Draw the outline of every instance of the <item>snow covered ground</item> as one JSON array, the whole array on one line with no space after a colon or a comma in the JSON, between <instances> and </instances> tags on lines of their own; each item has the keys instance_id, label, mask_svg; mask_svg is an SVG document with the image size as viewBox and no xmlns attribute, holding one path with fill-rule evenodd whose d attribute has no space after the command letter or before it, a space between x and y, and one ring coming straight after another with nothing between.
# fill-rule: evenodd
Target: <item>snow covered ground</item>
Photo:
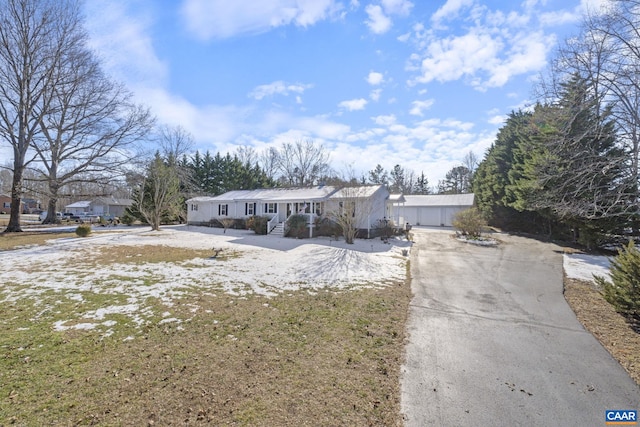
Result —
<instances>
[{"instance_id":1,"label":"snow covered ground","mask_svg":"<svg viewBox=\"0 0 640 427\"><path fill-rule=\"evenodd\" d=\"M170 308L174 300L195 291L234 296L242 296L251 293L271 296L296 290L316 291L324 288L342 290L366 287L377 287L405 280L407 259L411 243L405 240L392 240L387 245L379 239L358 240L352 245L326 238L304 239L300 240L273 236L258 236L247 230L227 230L190 226L174 226L153 233L149 228L124 227L117 229L96 228L96 233L87 238L68 238L52 239L46 245L23 248L0 253L0 269L3 273L3 285L0 289L0 304L12 303L25 298L32 298L37 302L40 296L55 293L82 304L88 293L126 296L126 303L86 311L76 316L75 329L91 329L97 323L108 327L114 322L103 319L110 314L124 314L141 325L150 315L144 301L151 296L157 298ZM142 247L148 245L210 250L211 256L170 263L145 263L127 262L87 268L80 263L67 263L66 260L89 259L101 249L114 247L120 245ZM223 259L213 259L214 250L222 250ZM54 324L55 329L65 329L66 320ZM163 315L170 321L170 311Z\"/></svg>"},{"instance_id":2,"label":"snow covered ground","mask_svg":"<svg viewBox=\"0 0 640 427\"><path fill-rule=\"evenodd\" d=\"M4 272L0 295L0 304L10 304L29 297L36 302L53 292L62 299L77 301L79 313L69 313L69 319L55 322L54 329L92 329L99 325L110 329L114 324L110 314L123 314L140 326L154 315L144 301L151 297L161 300L167 308L163 322L182 321L173 318L170 309L175 300L195 292L240 297L250 294L272 296L297 290L316 291L320 289L346 290L367 287L379 287L406 279L406 262L412 244L404 240L392 240L387 245L379 239L358 240L352 245L326 238L305 239L301 240L270 236L258 236L247 230L227 230L190 226L174 226L154 232L145 227L96 228L96 233L87 238L54 238L45 245L0 252L0 269ZM146 245L200 249L210 251L211 256L170 263L163 262L147 263L126 262L87 268L78 262L66 263L67 260L89 259L99 251L120 245L142 248ZM608 276L609 261L608 257L565 253L563 263L567 277L590 281L594 274ZM82 307L90 293L126 297L121 303L100 307ZM213 258L214 249L220 250L224 260Z\"/></svg>"},{"instance_id":3,"label":"snow covered ground","mask_svg":"<svg viewBox=\"0 0 640 427\"><path fill-rule=\"evenodd\" d=\"M567 277L580 280L589 281L594 281L594 275L608 277L610 264L609 257L603 256L580 254L564 254L563 259L563 266Z\"/></svg>"}]
</instances>

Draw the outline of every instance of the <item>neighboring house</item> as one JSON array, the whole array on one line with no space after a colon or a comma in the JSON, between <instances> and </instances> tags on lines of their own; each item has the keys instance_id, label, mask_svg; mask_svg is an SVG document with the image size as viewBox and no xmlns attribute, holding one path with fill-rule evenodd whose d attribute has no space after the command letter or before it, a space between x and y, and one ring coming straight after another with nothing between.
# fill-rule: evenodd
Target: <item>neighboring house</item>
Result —
<instances>
[{"instance_id":1,"label":"neighboring house","mask_svg":"<svg viewBox=\"0 0 640 427\"><path fill-rule=\"evenodd\" d=\"M330 212L343 208L346 202L354 204L357 213L366 213L360 216L358 228L370 230L378 220L385 219L389 194L384 185L373 186L351 187L343 189L330 186L322 186L303 188L279 188L231 191L215 197L197 197L187 200L187 223L203 225L208 224L213 220L219 220L225 218L248 218L254 215L267 216L271 218L269 230L276 228L293 214L309 214L311 218L327 216Z\"/></svg>"},{"instance_id":2,"label":"neighboring house","mask_svg":"<svg viewBox=\"0 0 640 427\"><path fill-rule=\"evenodd\" d=\"M451 226L456 213L474 206L474 193L466 194L434 195L403 195L404 203L399 203L391 216L393 218L399 217L398 224L407 223L412 225L433 226Z\"/></svg>"},{"instance_id":3,"label":"neighboring house","mask_svg":"<svg viewBox=\"0 0 640 427\"><path fill-rule=\"evenodd\" d=\"M121 217L124 213L127 207L131 206L134 202L130 199L118 199L111 197L101 197L88 201L79 201L66 206L64 211L75 215L80 214L86 214L113 217Z\"/></svg>"},{"instance_id":4,"label":"neighboring house","mask_svg":"<svg viewBox=\"0 0 640 427\"><path fill-rule=\"evenodd\" d=\"M1 194L0 195L0 213L9 214L11 209L11 197L7 195ZM22 206L21 212L24 212L24 202L21 202Z\"/></svg>"},{"instance_id":5,"label":"neighboring house","mask_svg":"<svg viewBox=\"0 0 640 427\"><path fill-rule=\"evenodd\" d=\"M30 213L28 214L38 213L42 210L40 201L36 199L28 198L24 198L26 199L22 199L23 207L23 213Z\"/></svg>"}]
</instances>

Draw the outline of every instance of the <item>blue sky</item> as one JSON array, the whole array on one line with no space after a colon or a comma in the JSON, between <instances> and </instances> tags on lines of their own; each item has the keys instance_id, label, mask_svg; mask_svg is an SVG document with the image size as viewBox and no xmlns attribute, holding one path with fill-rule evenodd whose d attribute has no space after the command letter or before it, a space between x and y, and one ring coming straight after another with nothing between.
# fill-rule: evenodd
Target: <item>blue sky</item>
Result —
<instances>
[{"instance_id":1,"label":"blue sky","mask_svg":"<svg viewBox=\"0 0 640 427\"><path fill-rule=\"evenodd\" d=\"M381 163L387 170L398 164L419 174L423 171L433 186L471 150L482 158L509 111L530 105L532 84L545 67L558 41L576 32L584 9L597 7L603 0L525 0L521 2L468 0L429 1L387 0L87 0L86 17L92 45L103 60L108 73L128 86L138 102L148 105L161 123L182 126L194 136L197 150L227 153L242 144L259 150L304 138L323 144L331 154L331 165L337 170L364 173Z\"/></svg>"}]
</instances>

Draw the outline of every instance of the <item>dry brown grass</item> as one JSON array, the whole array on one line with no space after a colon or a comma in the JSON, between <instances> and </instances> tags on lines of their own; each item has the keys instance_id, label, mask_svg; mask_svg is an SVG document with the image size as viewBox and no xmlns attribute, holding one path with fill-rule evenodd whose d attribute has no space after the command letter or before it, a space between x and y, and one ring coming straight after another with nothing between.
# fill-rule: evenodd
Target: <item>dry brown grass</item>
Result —
<instances>
[{"instance_id":1,"label":"dry brown grass","mask_svg":"<svg viewBox=\"0 0 640 427\"><path fill-rule=\"evenodd\" d=\"M58 292L42 295L37 302L27 299L7 303L0 314L0 425L166 425L337 426L402 426L400 410L400 373L405 341L405 326L411 294L408 281L383 288L335 292L331 290L290 292L271 298L254 295L240 298L199 288L175 300L169 311L178 319L190 319L180 323L164 323L161 314L168 307L151 297L144 304L157 314L141 328L117 313L104 318L117 321L113 335L98 338L95 331L72 330L57 332L52 329L54 321L69 318L69 314L125 302L127 295L99 295L85 292L81 303ZM142 262L180 262L191 257L211 256L211 252L155 246L123 247L94 255L104 264L135 260ZM42 310L55 305L55 310Z\"/></svg>"},{"instance_id":2,"label":"dry brown grass","mask_svg":"<svg viewBox=\"0 0 640 427\"><path fill-rule=\"evenodd\" d=\"M75 233L63 232L20 232L18 233L0 233L0 251L16 249L16 248L37 245L44 245L48 240L60 238L77 237Z\"/></svg>"},{"instance_id":3,"label":"dry brown grass","mask_svg":"<svg viewBox=\"0 0 640 427\"><path fill-rule=\"evenodd\" d=\"M591 283L573 279L565 278L565 297L579 320L588 331L592 333L640 386L640 334L636 333L620 314L615 311L612 305L607 302L599 291Z\"/></svg>"}]
</instances>

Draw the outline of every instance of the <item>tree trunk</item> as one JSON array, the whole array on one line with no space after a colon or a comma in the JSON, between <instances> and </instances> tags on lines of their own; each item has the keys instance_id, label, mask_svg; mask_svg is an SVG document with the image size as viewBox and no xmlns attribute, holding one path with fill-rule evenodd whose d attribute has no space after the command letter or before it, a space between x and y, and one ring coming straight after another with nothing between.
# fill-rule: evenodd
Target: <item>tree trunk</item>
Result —
<instances>
[{"instance_id":1,"label":"tree trunk","mask_svg":"<svg viewBox=\"0 0 640 427\"><path fill-rule=\"evenodd\" d=\"M11 198L10 217L8 225L4 232L23 232L20 225L21 211L22 183L24 167L20 164L19 161L14 161L14 170L11 194Z\"/></svg>"},{"instance_id":2,"label":"tree trunk","mask_svg":"<svg viewBox=\"0 0 640 427\"><path fill-rule=\"evenodd\" d=\"M50 198L48 204L47 217L43 220L43 224L57 224L61 221L57 218L56 214L57 198Z\"/></svg>"},{"instance_id":3,"label":"tree trunk","mask_svg":"<svg viewBox=\"0 0 640 427\"><path fill-rule=\"evenodd\" d=\"M57 218L56 213L58 197L58 186L53 180L49 182L49 190L50 196L47 211L47 215L42 224L55 224L60 223L60 220Z\"/></svg>"}]
</instances>

